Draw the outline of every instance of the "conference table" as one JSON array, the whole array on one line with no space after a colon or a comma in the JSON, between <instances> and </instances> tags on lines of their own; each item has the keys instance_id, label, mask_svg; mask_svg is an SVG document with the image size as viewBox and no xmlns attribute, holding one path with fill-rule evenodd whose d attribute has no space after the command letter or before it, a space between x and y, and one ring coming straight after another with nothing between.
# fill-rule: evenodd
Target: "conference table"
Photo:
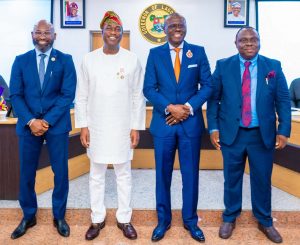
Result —
<instances>
[{"instance_id":1,"label":"conference table","mask_svg":"<svg viewBox=\"0 0 300 245\"><path fill-rule=\"evenodd\" d=\"M15 130L17 118L7 118L7 121L0 121L0 200L14 200L18 199L20 170L19 164L18 141ZM286 148L280 151L275 151L274 165L272 179L272 184L277 187L295 196L300 197L300 116L292 116L292 133ZM71 180L89 172L89 161L86 155L85 149L81 146L79 136L81 130L74 128L74 113L71 109L72 129L69 135L69 159L68 163L69 167L69 179ZM149 128L152 115L152 107L147 105L146 112L146 130L140 132L140 141L139 146L135 149L134 156L132 163L132 168L147 169L151 169L155 167L153 143ZM221 152L214 149L210 142L207 130L202 139L200 165L201 171L210 170L219 170L223 168ZM41 154L36 179L36 185L35 189L38 194L53 188L53 174L51 170L46 144L44 144ZM179 168L178 156L176 155L174 167L175 169ZM245 172L249 174L249 168L247 164ZM206 117L206 110L203 110L204 119Z\"/></svg>"}]
</instances>

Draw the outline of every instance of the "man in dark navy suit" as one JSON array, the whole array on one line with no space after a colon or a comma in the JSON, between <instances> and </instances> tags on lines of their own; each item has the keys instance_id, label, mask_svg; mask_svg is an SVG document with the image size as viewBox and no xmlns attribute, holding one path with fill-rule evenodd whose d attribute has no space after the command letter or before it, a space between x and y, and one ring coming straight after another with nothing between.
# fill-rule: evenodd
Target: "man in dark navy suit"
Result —
<instances>
[{"instance_id":1,"label":"man in dark navy suit","mask_svg":"<svg viewBox=\"0 0 300 245\"><path fill-rule=\"evenodd\" d=\"M211 85L211 75L210 68L205 51L203 47L187 43L184 39L186 34L186 23L185 18L177 13L173 13L165 19L164 29L168 42L161 46L151 49L148 58L146 69L143 94L153 104L153 115L150 128L154 141L156 168L156 207L158 218L158 225L154 230L152 236L152 241L158 241L163 238L166 231L170 228L172 216L171 211L171 203L170 190L175 153L178 148L180 167L182 176L183 188L182 192L183 198L183 202L182 215L184 226L195 240L202 242L205 240L203 233L197 224L198 220L197 210L200 148L202 132L205 128L202 113L202 106L207 100L211 94L212 90Z\"/></svg>"},{"instance_id":2,"label":"man in dark navy suit","mask_svg":"<svg viewBox=\"0 0 300 245\"><path fill-rule=\"evenodd\" d=\"M45 20L41 20L34 27L32 34L32 38L35 49L16 57L12 68L10 84L11 100L14 109L18 117L16 129L19 140L20 164L20 190L19 199L20 205L23 211L23 219L19 225L12 234L10 238L15 239L25 234L26 230L36 224L37 201L35 190L35 178L42 146L45 140L47 145L52 169L54 173L54 188L52 198L54 225L57 229L60 235L67 237L70 233L69 227L65 220L65 216L68 192L68 134L71 129L70 110L70 106L75 96L76 78L76 73L72 58L71 56L52 48L56 35L54 31L53 25Z\"/></svg>"},{"instance_id":3,"label":"man in dark navy suit","mask_svg":"<svg viewBox=\"0 0 300 245\"><path fill-rule=\"evenodd\" d=\"M224 199L225 209L223 213L223 222L218 233L221 238L226 239L230 237L235 227L236 218L240 215L242 207L242 187L246 158L248 158L250 170L251 197L253 214L258 221L258 228L272 241L276 243L282 242L282 238L273 225L273 220L271 214L271 180L274 150L284 148L290 135L291 125L291 113L289 93L285 77L279 61L262 56L258 54L260 47L260 38L258 33L253 27L243 27L237 33L235 43L239 53L231 57L217 61L216 69L213 75L213 85L214 91L212 97L208 102L207 115L212 144L222 151L224 168Z\"/></svg>"}]
</instances>

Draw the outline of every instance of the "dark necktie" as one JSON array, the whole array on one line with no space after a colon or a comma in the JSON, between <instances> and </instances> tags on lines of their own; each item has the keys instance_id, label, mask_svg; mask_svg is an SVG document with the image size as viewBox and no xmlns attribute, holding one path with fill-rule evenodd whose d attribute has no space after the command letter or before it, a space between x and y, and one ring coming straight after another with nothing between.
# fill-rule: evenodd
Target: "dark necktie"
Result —
<instances>
[{"instance_id":1,"label":"dark necktie","mask_svg":"<svg viewBox=\"0 0 300 245\"><path fill-rule=\"evenodd\" d=\"M251 110L251 77L249 69L249 67L251 64L251 62L247 61L243 64L245 65L245 70L243 74L242 81L242 122L245 127L248 127L250 124L252 119Z\"/></svg>"},{"instance_id":2,"label":"dark necktie","mask_svg":"<svg viewBox=\"0 0 300 245\"><path fill-rule=\"evenodd\" d=\"M41 89L43 86L44 79L45 73L45 62L44 60L46 56L46 54L39 54L40 58L39 69L39 74Z\"/></svg>"},{"instance_id":3,"label":"dark necktie","mask_svg":"<svg viewBox=\"0 0 300 245\"><path fill-rule=\"evenodd\" d=\"M180 60L179 56L180 48L174 48L174 50L176 53L175 61L174 66L174 71L177 82L178 82L180 73Z\"/></svg>"}]
</instances>

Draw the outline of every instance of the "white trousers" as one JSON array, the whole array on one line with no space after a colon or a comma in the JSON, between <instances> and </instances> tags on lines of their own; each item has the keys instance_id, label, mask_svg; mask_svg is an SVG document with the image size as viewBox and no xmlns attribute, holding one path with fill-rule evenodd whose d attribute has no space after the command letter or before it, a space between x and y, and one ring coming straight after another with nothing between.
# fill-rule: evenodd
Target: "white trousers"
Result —
<instances>
[{"instance_id":1,"label":"white trousers","mask_svg":"<svg viewBox=\"0 0 300 245\"><path fill-rule=\"evenodd\" d=\"M107 164L97 163L91 161L90 166L90 171L89 184L90 192L91 212L92 210L91 217L92 223L100 223L104 221L106 216L106 209L104 204L105 184L105 175L107 168ZM116 177L117 186L118 202L118 208L116 213L116 217L119 223L129 223L132 215L131 200L132 179L131 176L131 161L127 161L129 162L118 164L113 164L114 170Z\"/></svg>"}]
</instances>

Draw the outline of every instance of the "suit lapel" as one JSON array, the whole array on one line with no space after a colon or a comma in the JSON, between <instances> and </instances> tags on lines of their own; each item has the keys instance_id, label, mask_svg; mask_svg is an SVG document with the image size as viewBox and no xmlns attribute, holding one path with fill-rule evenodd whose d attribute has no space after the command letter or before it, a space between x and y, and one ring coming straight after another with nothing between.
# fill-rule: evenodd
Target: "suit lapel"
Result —
<instances>
[{"instance_id":1,"label":"suit lapel","mask_svg":"<svg viewBox=\"0 0 300 245\"><path fill-rule=\"evenodd\" d=\"M268 69L267 65L266 67L266 62L264 62L263 57L259 55L258 57L257 70L257 86L256 97L256 101L258 101L260 95L263 88L263 86L265 82L265 71L269 70Z\"/></svg>"},{"instance_id":2,"label":"suit lapel","mask_svg":"<svg viewBox=\"0 0 300 245\"><path fill-rule=\"evenodd\" d=\"M241 100L242 98L242 86L241 75L240 62L239 55L237 55L233 57L232 70L231 68L228 72L232 73L233 78L232 80L234 83L234 85L236 88L240 97Z\"/></svg>"},{"instance_id":3,"label":"suit lapel","mask_svg":"<svg viewBox=\"0 0 300 245\"><path fill-rule=\"evenodd\" d=\"M163 62L167 72L168 73L173 84L177 85L177 81L176 80L173 66L171 57L170 52L169 44L167 42L166 44L162 46L162 56L161 58Z\"/></svg>"},{"instance_id":4,"label":"suit lapel","mask_svg":"<svg viewBox=\"0 0 300 245\"><path fill-rule=\"evenodd\" d=\"M37 88L41 89L40 88L40 81L38 72L37 63L37 59L35 50L31 50L33 51L30 54L30 60L29 64L30 64L29 70L33 71L32 72L33 78L33 80L36 84Z\"/></svg>"},{"instance_id":5,"label":"suit lapel","mask_svg":"<svg viewBox=\"0 0 300 245\"><path fill-rule=\"evenodd\" d=\"M56 51L55 49L52 49L48 62L48 63L45 76L42 90L42 94L44 92L47 86L52 75L52 71L54 66L56 62L55 62L57 58Z\"/></svg>"},{"instance_id":6,"label":"suit lapel","mask_svg":"<svg viewBox=\"0 0 300 245\"><path fill-rule=\"evenodd\" d=\"M187 66L188 66L187 64L188 62L186 54L190 47L188 43L184 41L184 43L182 51L182 57L180 69L180 74L179 78L178 85L181 85L185 79L186 74L187 70Z\"/></svg>"}]
</instances>

